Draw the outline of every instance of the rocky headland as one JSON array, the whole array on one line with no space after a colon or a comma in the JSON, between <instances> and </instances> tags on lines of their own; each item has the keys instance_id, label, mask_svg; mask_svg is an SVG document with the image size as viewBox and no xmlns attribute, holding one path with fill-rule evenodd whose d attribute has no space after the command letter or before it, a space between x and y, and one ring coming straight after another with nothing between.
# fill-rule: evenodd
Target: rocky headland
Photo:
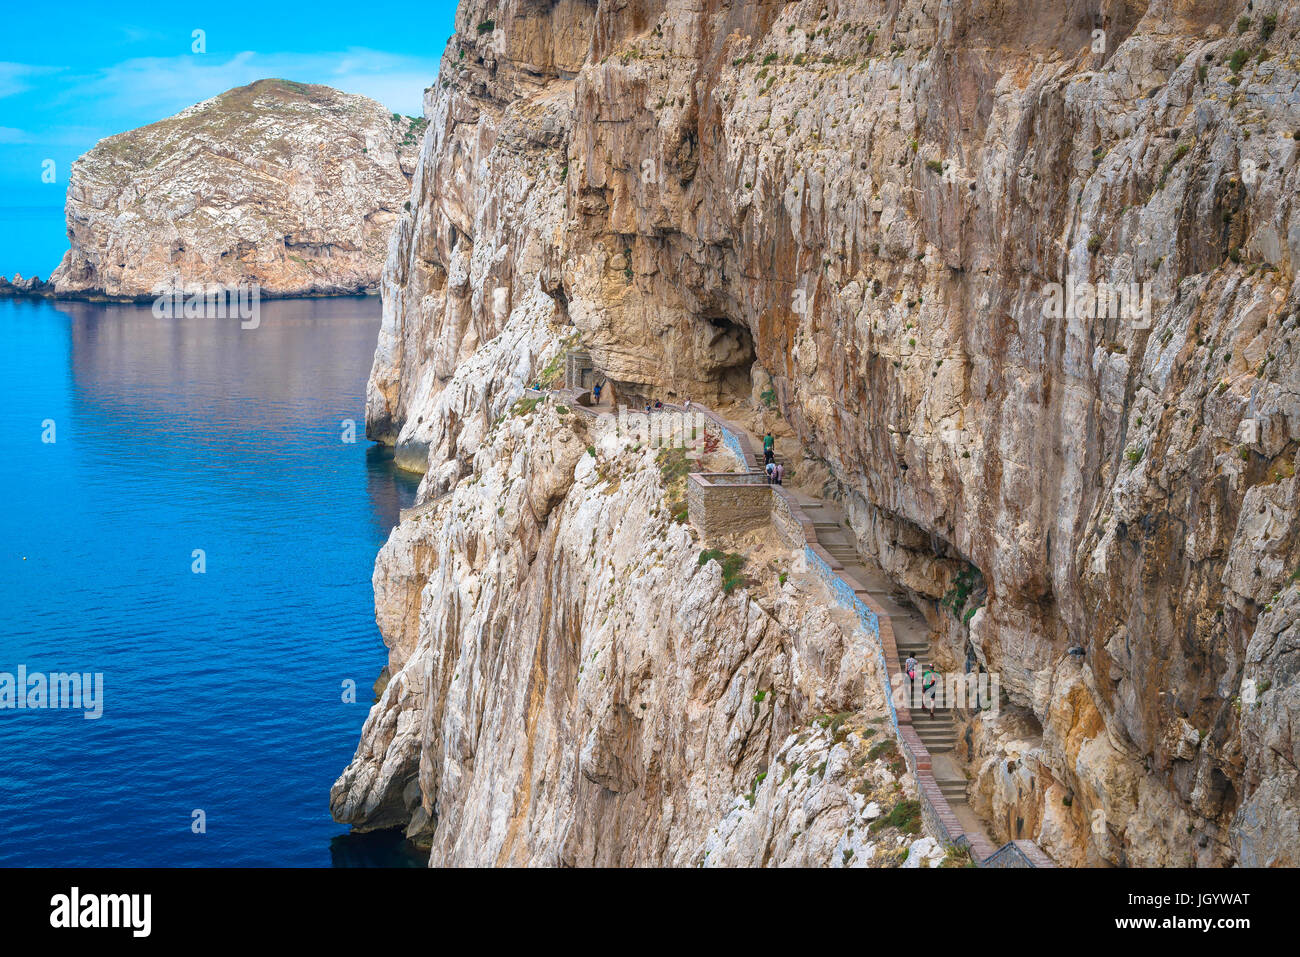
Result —
<instances>
[{"instance_id":1,"label":"rocky headland","mask_svg":"<svg viewBox=\"0 0 1300 957\"><path fill-rule=\"evenodd\" d=\"M269 79L231 90L159 122L104 139L72 166L65 209L70 248L46 286L26 294L142 300L179 285L260 285L263 296L350 294L376 289L391 232L407 201L425 120L392 114L374 100L321 86Z\"/></svg>"}]
</instances>

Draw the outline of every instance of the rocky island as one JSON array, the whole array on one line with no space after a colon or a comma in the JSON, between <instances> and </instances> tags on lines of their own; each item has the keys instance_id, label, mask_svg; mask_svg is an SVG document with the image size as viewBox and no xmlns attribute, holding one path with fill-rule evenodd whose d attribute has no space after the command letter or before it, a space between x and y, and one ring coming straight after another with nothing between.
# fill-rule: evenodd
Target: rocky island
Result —
<instances>
[{"instance_id":1,"label":"rocky island","mask_svg":"<svg viewBox=\"0 0 1300 957\"><path fill-rule=\"evenodd\" d=\"M367 431L423 475L419 506L393 531L374 568L375 607L390 659L355 757L330 796L334 817L361 829L401 827L439 864L918 864L955 833L937 808L951 805L966 830L1062 865L1297 865L1300 852L1300 534L1296 471L1300 440L1300 100L1300 12L1287 4L1105 3L1096 15L1067 4L880 2L660 5L465 0L424 111L431 122L383 276L384 318L369 388ZM614 440L588 404L596 380L627 402L694 398L752 437L771 429L798 502L836 514L804 531L825 546L785 547L789 509L775 491L757 529L713 530L681 490L708 486L662 452ZM898 648L915 647L943 672L997 674L999 707L952 708L950 732L926 738L886 701L893 642L812 559L864 568L861 604L894 602ZM955 776L931 789L942 756ZM910 615L926 634L903 644Z\"/></svg>"},{"instance_id":2,"label":"rocky island","mask_svg":"<svg viewBox=\"0 0 1300 957\"><path fill-rule=\"evenodd\" d=\"M264 297L368 292L377 286L391 229L406 203L425 121L390 113L374 100L321 86L269 79L231 90L154 124L107 138L73 164L67 193L66 216L70 247L44 290L60 297L152 298L159 288L185 284L259 284Z\"/></svg>"}]
</instances>

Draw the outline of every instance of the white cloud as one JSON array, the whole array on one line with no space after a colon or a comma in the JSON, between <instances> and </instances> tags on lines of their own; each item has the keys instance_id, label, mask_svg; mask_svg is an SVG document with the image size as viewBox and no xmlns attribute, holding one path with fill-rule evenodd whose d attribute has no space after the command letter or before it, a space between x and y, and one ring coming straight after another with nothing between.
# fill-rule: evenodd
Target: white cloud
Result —
<instances>
[{"instance_id":1,"label":"white cloud","mask_svg":"<svg viewBox=\"0 0 1300 957\"><path fill-rule=\"evenodd\" d=\"M22 93L32 89L34 84L29 81L40 76L60 72L63 68L0 61L0 98Z\"/></svg>"}]
</instances>

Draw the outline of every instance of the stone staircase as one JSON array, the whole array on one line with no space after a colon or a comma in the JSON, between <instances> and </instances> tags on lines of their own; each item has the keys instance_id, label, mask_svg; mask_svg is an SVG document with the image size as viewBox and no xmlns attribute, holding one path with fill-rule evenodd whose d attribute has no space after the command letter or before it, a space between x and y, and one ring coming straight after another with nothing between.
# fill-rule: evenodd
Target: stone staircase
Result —
<instances>
[{"instance_id":1,"label":"stone staircase","mask_svg":"<svg viewBox=\"0 0 1300 957\"><path fill-rule=\"evenodd\" d=\"M943 700L941 683L933 719L920 705L919 700L899 715L898 731L910 753L916 755L918 782L926 808L932 808L939 828L946 834L959 835L971 849L975 862L986 861L997 867L1054 867L1053 862L1030 841L1013 841L998 849L989 838L986 827L968 804L966 779L956 759L957 732L952 709ZM841 566L876 614L884 614L881 637L886 663L895 655L897 668L910 654L924 667L931 653L929 625L916 609L893 598L893 584L878 567L863 565L838 505L786 487L779 492L797 506L804 535L815 533L808 540ZM735 440L728 444L751 473L762 473L762 460L755 450L762 447L758 438L706 408L694 406ZM589 395L577 389L553 390L567 396L587 415L608 414L614 411L611 398L593 407ZM681 407L665 403L665 408L681 412Z\"/></svg>"},{"instance_id":2,"label":"stone staircase","mask_svg":"<svg viewBox=\"0 0 1300 957\"><path fill-rule=\"evenodd\" d=\"M919 670L915 692L908 690L908 702L912 710L912 726L933 759L932 770L940 791L959 814L958 805L967 805L967 782L956 760L957 729L952 710L944 701L941 686L936 699L935 715L932 719L921 705L919 695L921 678ZM831 510L822 505L812 507L801 502L801 506L812 517L819 542L851 574L866 583L875 577L863 566L849 532ZM895 637L900 664L909 656L915 657L922 669L931 661L930 629L915 611L889 599L888 589L872 591L888 609L894 624Z\"/></svg>"}]
</instances>

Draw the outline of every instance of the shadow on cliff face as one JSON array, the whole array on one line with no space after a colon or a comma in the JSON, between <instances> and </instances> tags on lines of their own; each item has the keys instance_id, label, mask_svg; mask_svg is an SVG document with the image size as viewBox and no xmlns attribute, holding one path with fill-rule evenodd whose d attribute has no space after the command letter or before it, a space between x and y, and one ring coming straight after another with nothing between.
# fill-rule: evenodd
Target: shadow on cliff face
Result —
<instances>
[{"instance_id":1,"label":"shadow on cliff face","mask_svg":"<svg viewBox=\"0 0 1300 957\"><path fill-rule=\"evenodd\" d=\"M698 351L697 367L711 373L721 395L736 398L747 396L750 391L750 371L755 358L755 344L749 327L724 315L707 316L699 325L702 333Z\"/></svg>"},{"instance_id":2,"label":"shadow on cliff face","mask_svg":"<svg viewBox=\"0 0 1300 957\"><path fill-rule=\"evenodd\" d=\"M687 396L716 408L747 400L751 390L751 372L756 354L753 336L747 325L720 313L707 313L684 321L685 329L677 341L688 346L684 349L665 348L658 378L652 382L612 379L599 366L601 358L597 357L597 377L613 384L615 396L635 406L658 399L679 402Z\"/></svg>"}]
</instances>

